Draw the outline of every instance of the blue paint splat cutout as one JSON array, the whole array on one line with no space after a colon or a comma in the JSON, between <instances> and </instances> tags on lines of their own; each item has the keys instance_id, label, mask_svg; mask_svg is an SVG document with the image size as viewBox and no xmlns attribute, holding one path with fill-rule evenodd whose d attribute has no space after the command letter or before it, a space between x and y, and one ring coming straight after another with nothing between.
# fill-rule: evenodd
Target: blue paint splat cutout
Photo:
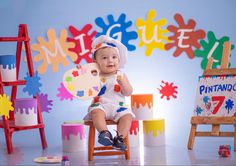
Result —
<instances>
[{"instance_id":1,"label":"blue paint splat cutout","mask_svg":"<svg viewBox=\"0 0 236 166\"><path fill-rule=\"evenodd\" d=\"M128 109L124 107L120 107L116 112L121 112L125 110L126 110Z\"/></svg>"},{"instance_id":2,"label":"blue paint splat cutout","mask_svg":"<svg viewBox=\"0 0 236 166\"><path fill-rule=\"evenodd\" d=\"M2 65L4 70L5 69L7 68L8 65L8 69L12 69L16 67L16 56L14 55L0 55L0 65Z\"/></svg>"},{"instance_id":3,"label":"blue paint splat cutout","mask_svg":"<svg viewBox=\"0 0 236 166\"><path fill-rule=\"evenodd\" d=\"M128 32L126 31L131 25L132 27L132 21L125 22L126 16L123 12L119 17L117 21L115 21L113 15L108 15L106 20L104 20L100 17L96 18L95 21L95 22L97 25L98 26L104 30L102 32L98 32L96 36L105 35L107 35L113 38L121 40L121 44L122 43L126 46L129 51L133 51L137 48L135 47L137 46L129 44L130 39L131 40L134 40L138 38L137 32L135 31ZM109 25L107 25L106 26L107 19L108 21Z\"/></svg>"},{"instance_id":4,"label":"blue paint splat cutout","mask_svg":"<svg viewBox=\"0 0 236 166\"><path fill-rule=\"evenodd\" d=\"M208 96L204 96L203 99L203 101L205 105L209 102L210 98Z\"/></svg>"},{"instance_id":5,"label":"blue paint splat cutout","mask_svg":"<svg viewBox=\"0 0 236 166\"><path fill-rule=\"evenodd\" d=\"M201 113L203 110L201 107L197 106L196 111L197 115L201 114Z\"/></svg>"},{"instance_id":6,"label":"blue paint splat cutout","mask_svg":"<svg viewBox=\"0 0 236 166\"><path fill-rule=\"evenodd\" d=\"M23 92L28 92L29 95L32 96L30 95L36 96L40 91L39 87L43 85L40 82L39 84L40 77L38 76L38 72L36 71L34 76L30 77L30 76L27 72L27 76L23 78L26 80L26 84L24 88L23 87Z\"/></svg>"},{"instance_id":7,"label":"blue paint splat cutout","mask_svg":"<svg viewBox=\"0 0 236 166\"><path fill-rule=\"evenodd\" d=\"M103 95L105 93L106 89L107 89L105 85L101 88L101 89L98 95L99 96Z\"/></svg>"},{"instance_id":8,"label":"blue paint splat cutout","mask_svg":"<svg viewBox=\"0 0 236 166\"><path fill-rule=\"evenodd\" d=\"M84 91L83 90L81 91L77 91L77 96L81 97L84 96Z\"/></svg>"}]
</instances>

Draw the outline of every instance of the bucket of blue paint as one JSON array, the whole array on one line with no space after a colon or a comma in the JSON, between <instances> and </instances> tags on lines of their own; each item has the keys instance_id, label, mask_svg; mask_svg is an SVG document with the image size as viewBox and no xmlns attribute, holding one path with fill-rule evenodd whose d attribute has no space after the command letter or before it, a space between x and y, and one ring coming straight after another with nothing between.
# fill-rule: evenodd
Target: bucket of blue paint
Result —
<instances>
[{"instance_id":1,"label":"bucket of blue paint","mask_svg":"<svg viewBox=\"0 0 236 166\"><path fill-rule=\"evenodd\" d=\"M16 56L14 55L0 55L0 70L2 78L3 83L4 82L7 82L16 81Z\"/></svg>"}]
</instances>

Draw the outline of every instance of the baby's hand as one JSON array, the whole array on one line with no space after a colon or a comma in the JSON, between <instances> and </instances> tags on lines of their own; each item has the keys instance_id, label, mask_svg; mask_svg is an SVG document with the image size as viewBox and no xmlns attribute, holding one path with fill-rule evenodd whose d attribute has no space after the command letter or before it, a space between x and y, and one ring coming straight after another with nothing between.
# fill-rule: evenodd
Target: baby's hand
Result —
<instances>
[{"instance_id":1,"label":"baby's hand","mask_svg":"<svg viewBox=\"0 0 236 166\"><path fill-rule=\"evenodd\" d=\"M119 85L122 85L124 81L123 76L122 74L118 74L117 77L117 81Z\"/></svg>"},{"instance_id":2,"label":"baby's hand","mask_svg":"<svg viewBox=\"0 0 236 166\"><path fill-rule=\"evenodd\" d=\"M80 70L82 66L79 64L75 67L79 70L79 68Z\"/></svg>"},{"instance_id":3,"label":"baby's hand","mask_svg":"<svg viewBox=\"0 0 236 166\"><path fill-rule=\"evenodd\" d=\"M118 75L117 77L117 81L121 81L122 79L122 75Z\"/></svg>"}]
</instances>

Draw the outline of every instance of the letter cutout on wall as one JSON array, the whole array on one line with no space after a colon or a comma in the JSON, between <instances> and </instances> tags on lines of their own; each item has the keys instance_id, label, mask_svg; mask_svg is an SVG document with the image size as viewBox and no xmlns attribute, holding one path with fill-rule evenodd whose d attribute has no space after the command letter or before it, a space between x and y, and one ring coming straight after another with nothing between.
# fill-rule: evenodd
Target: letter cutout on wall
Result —
<instances>
[{"instance_id":1,"label":"letter cutout on wall","mask_svg":"<svg viewBox=\"0 0 236 166\"><path fill-rule=\"evenodd\" d=\"M208 60L211 56L213 59L213 61L212 68L216 68L220 66L221 64L222 57L223 53L223 46L224 42L229 41L230 39L229 37L225 36L224 36L219 39L217 39L214 33L215 32L209 31L207 34L208 41L204 40L201 40L200 43L202 47L202 50L198 49L197 49L194 51L195 57L199 57L202 58L201 64L201 68L204 70L205 70L208 62ZM231 45L231 50L234 49L234 45Z\"/></svg>"},{"instance_id":2,"label":"letter cutout on wall","mask_svg":"<svg viewBox=\"0 0 236 166\"><path fill-rule=\"evenodd\" d=\"M138 18L136 22L136 25L138 29L138 35L140 40L139 47L146 45L146 49L145 54L146 56L150 56L155 48L157 48L161 50L165 50L165 42L168 42L169 40L167 36L164 35L169 32L167 29L161 28L166 25L167 21L167 20L163 18L158 20L159 21L153 21L154 17L155 19L156 14L155 10L150 10L148 13L146 21L141 18Z\"/></svg>"},{"instance_id":3,"label":"letter cutout on wall","mask_svg":"<svg viewBox=\"0 0 236 166\"><path fill-rule=\"evenodd\" d=\"M69 30L73 37L72 38L70 37L67 38L68 41L74 43L75 45L75 47L73 48L69 48L69 50L77 54L77 58L74 63L77 64L79 64L83 58L84 59L85 59L87 63L91 63L92 62L92 58L90 56L92 47L91 49L91 47L92 41L96 34L96 31L92 31L92 32L90 35L88 34L91 29L92 29L92 25L91 24L87 24L80 30L77 29L73 26L69 26Z\"/></svg>"},{"instance_id":4,"label":"letter cutout on wall","mask_svg":"<svg viewBox=\"0 0 236 166\"><path fill-rule=\"evenodd\" d=\"M103 35L107 35L113 38L117 39L126 46L129 51L132 51L136 49L135 45L130 44L129 41L132 40L137 39L137 32L135 31L129 31L128 33L127 29L132 26L132 21L129 21L125 22L126 16L126 15L122 13L119 17L117 21L115 21L113 15L108 15L107 17L108 23L110 24L106 25L105 21L100 17L96 18L95 21L95 22L103 31L98 33L97 36Z\"/></svg>"},{"instance_id":5,"label":"letter cutout on wall","mask_svg":"<svg viewBox=\"0 0 236 166\"><path fill-rule=\"evenodd\" d=\"M77 57L75 53L68 50L70 48L74 46L74 43L70 43L66 42L67 36L67 32L65 29L61 30L59 39L58 37L57 39L56 33L54 29L49 29L47 33L48 41L45 41L42 37L38 37L38 44L32 44L32 50L37 51L40 53L34 57L34 61L37 62L42 61L42 65L38 67L38 70L39 74L44 74L47 70L47 68L50 64L52 67L52 71L57 73L58 69L58 65L61 64L65 67L69 64L68 59L67 61L67 56L69 56L72 61L75 61Z\"/></svg>"},{"instance_id":6,"label":"letter cutout on wall","mask_svg":"<svg viewBox=\"0 0 236 166\"><path fill-rule=\"evenodd\" d=\"M176 47L176 49L173 54L173 56L177 57L178 56L182 53L185 52L191 60L192 59L194 58L194 52L192 47L195 47L199 49L201 46L198 42L198 40L205 38L205 31L201 29L197 30L195 30L196 22L192 19L189 20L187 24L185 24L184 20L181 14L177 13L178 14L175 14L174 18L178 25L178 27L173 25L169 25L167 28L169 31L173 33L173 35L168 38L171 40L172 40L172 42L165 45L166 50L170 50L171 48Z\"/></svg>"}]
</instances>

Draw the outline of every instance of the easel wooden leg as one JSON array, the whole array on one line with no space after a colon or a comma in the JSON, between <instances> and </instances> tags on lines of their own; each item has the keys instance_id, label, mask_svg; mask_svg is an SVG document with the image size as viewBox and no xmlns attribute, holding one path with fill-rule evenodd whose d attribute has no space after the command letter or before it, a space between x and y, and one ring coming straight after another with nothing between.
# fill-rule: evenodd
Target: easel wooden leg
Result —
<instances>
[{"instance_id":1,"label":"easel wooden leg","mask_svg":"<svg viewBox=\"0 0 236 166\"><path fill-rule=\"evenodd\" d=\"M196 133L197 125L196 124L192 124L189 137L188 144L188 149L191 150L192 150L193 146Z\"/></svg>"}]
</instances>

